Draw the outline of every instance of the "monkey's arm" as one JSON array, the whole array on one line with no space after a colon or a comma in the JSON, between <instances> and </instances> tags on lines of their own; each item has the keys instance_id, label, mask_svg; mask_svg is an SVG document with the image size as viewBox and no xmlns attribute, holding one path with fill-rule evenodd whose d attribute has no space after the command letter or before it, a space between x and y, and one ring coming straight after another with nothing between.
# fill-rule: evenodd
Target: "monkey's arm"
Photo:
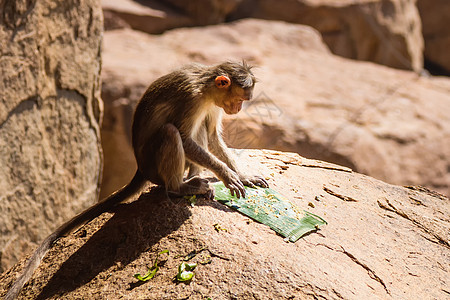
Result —
<instances>
[{"instance_id":1,"label":"monkey's arm","mask_svg":"<svg viewBox=\"0 0 450 300\"><path fill-rule=\"evenodd\" d=\"M225 143L219 134L215 131L209 136L209 148L211 152L215 155L222 161L232 170L238 174L239 178L244 185L251 187L258 186L267 188L269 186L267 182L263 177L259 176L252 176L246 175L240 172L235 161L232 157Z\"/></svg>"},{"instance_id":2,"label":"monkey's arm","mask_svg":"<svg viewBox=\"0 0 450 300\"><path fill-rule=\"evenodd\" d=\"M184 151L187 159L197 164L209 169L214 172L219 179L224 182L225 186L229 189L232 195L236 195L238 197L245 197L245 191L243 183L239 180L239 175L222 161L198 145L192 138L188 137L189 138L182 138Z\"/></svg>"}]
</instances>

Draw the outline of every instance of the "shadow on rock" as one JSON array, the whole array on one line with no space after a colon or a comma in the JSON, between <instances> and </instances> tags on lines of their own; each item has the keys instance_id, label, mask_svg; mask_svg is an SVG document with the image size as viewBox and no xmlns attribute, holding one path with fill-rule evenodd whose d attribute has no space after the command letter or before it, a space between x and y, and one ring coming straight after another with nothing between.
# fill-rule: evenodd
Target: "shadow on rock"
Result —
<instances>
[{"instance_id":1,"label":"shadow on rock","mask_svg":"<svg viewBox=\"0 0 450 300\"><path fill-rule=\"evenodd\" d=\"M114 266L118 269L122 268L134 260L143 252L147 250L165 236L176 230L189 218L191 214L185 202L180 200L175 203L166 199L165 195L158 190L153 190L149 193L141 195L138 200L129 204L123 204L117 207L114 215L90 237L88 241L65 261L43 289L36 299L45 299L72 291L93 280L99 273Z\"/></svg>"}]
</instances>

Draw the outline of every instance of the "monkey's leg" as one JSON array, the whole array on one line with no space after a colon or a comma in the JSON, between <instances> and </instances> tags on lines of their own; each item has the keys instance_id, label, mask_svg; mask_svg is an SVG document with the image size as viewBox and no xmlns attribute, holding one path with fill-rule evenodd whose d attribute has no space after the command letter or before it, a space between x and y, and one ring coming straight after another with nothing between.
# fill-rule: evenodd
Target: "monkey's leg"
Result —
<instances>
[{"instance_id":1,"label":"monkey's leg","mask_svg":"<svg viewBox=\"0 0 450 300\"><path fill-rule=\"evenodd\" d=\"M223 162L207 151L201 147L191 138L188 137L183 140L183 146L186 156L189 160L214 172L214 173L220 180L224 182L225 186L230 190L231 194L239 197L245 197L245 191L244 186L240 180L237 174L232 170Z\"/></svg>"},{"instance_id":2,"label":"monkey's leg","mask_svg":"<svg viewBox=\"0 0 450 300\"><path fill-rule=\"evenodd\" d=\"M198 131L196 135L195 140L198 145L204 149L207 149L208 145L208 140L206 126L203 124L198 130ZM203 168L197 164L189 161L187 163L189 168L189 172L187 177L188 179L199 175Z\"/></svg>"},{"instance_id":3,"label":"monkey's leg","mask_svg":"<svg viewBox=\"0 0 450 300\"><path fill-rule=\"evenodd\" d=\"M161 132L162 139L160 147L157 154L158 159L157 164L158 175L163 181L167 191L180 195L205 194L210 195L212 190L208 183L208 180L195 176L183 182L183 177L186 161L181 137L177 128L171 124L167 124L162 127Z\"/></svg>"},{"instance_id":4,"label":"monkey's leg","mask_svg":"<svg viewBox=\"0 0 450 300\"><path fill-rule=\"evenodd\" d=\"M187 178L189 179L199 175L201 171L201 168L196 164L192 163L188 163L189 169L188 175Z\"/></svg>"}]
</instances>

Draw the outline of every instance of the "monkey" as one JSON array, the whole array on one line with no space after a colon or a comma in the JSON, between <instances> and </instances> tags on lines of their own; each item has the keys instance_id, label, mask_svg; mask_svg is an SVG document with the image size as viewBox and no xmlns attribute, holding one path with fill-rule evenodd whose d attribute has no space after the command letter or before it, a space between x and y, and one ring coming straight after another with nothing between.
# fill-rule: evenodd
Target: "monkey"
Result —
<instances>
[{"instance_id":1,"label":"monkey","mask_svg":"<svg viewBox=\"0 0 450 300\"><path fill-rule=\"evenodd\" d=\"M6 300L15 299L25 284L30 278L47 252L57 240L141 191L148 182L163 186L167 194L179 196L198 194L213 199L213 191L207 180L199 176L201 169L206 168L212 171L237 198L245 197L244 186L255 187L268 187L268 183L262 176L247 176L239 170L222 138L222 118L223 112L230 115L238 113L242 109L243 101L251 101L256 79L249 65L244 61L240 63L228 61L215 66L207 66L200 64L190 64L157 79L148 87L135 108L132 129L132 144L138 168L134 176L129 183L106 198L77 215L59 227L45 239L34 252L24 268L23 272L6 294ZM186 179L182 178L187 170L188 172Z\"/></svg>"}]
</instances>

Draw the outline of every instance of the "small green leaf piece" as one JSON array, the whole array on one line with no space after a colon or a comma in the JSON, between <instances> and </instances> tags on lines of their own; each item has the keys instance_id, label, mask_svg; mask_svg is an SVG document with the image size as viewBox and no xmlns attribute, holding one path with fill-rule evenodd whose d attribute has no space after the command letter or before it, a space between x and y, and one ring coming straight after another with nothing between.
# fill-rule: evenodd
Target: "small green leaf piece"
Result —
<instances>
[{"instance_id":1,"label":"small green leaf piece","mask_svg":"<svg viewBox=\"0 0 450 300\"><path fill-rule=\"evenodd\" d=\"M194 274L193 272L189 271L184 271L182 272L177 274L177 280L181 282L184 282L189 281L193 278Z\"/></svg>"},{"instance_id":2,"label":"small green leaf piece","mask_svg":"<svg viewBox=\"0 0 450 300\"><path fill-rule=\"evenodd\" d=\"M186 265L186 271L192 271L196 268L197 264L195 263L185 263Z\"/></svg>"},{"instance_id":3,"label":"small green leaf piece","mask_svg":"<svg viewBox=\"0 0 450 300\"><path fill-rule=\"evenodd\" d=\"M159 252L156 257L152 267L148 269L148 271L146 275L142 276L140 273L134 274L134 277L139 280L144 282L149 280L153 278L156 274L159 269L158 264L158 259L160 255L167 253L169 253L169 250L163 250Z\"/></svg>"},{"instance_id":4,"label":"small green leaf piece","mask_svg":"<svg viewBox=\"0 0 450 300\"><path fill-rule=\"evenodd\" d=\"M227 232L228 232L228 229L217 223L213 225L214 229L218 232L222 231Z\"/></svg>"},{"instance_id":5,"label":"small green leaf piece","mask_svg":"<svg viewBox=\"0 0 450 300\"><path fill-rule=\"evenodd\" d=\"M179 265L178 269L178 273L176 277L177 280L181 282L184 282L189 281L193 278L194 274L192 271L194 270L197 265L196 263L191 263L183 262Z\"/></svg>"},{"instance_id":6,"label":"small green leaf piece","mask_svg":"<svg viewBox=\"0 0 450 300\"><path fill-rule=\"evenodd\" d=\"M184 196L184 199L188 200L192 207L193 206L195 205L197 200L196 195L191 195L193 196L186 195L188 196Z\"/></svg>"},{"instance_id":7,"label":"small green leaf piece","mask_svg":"<svg viewBox=\"0 0 450 300\"><path fill-rule=\"evenodd\" d=\"M144 282L149 280L153 278L156 274L156 273L159 269L159 267L157 265L155 268L155 266L151 268L150 268L146 275L142 277L140 273L135 274L134 277L139 280Z\"/></svg>"}]
</instances>

